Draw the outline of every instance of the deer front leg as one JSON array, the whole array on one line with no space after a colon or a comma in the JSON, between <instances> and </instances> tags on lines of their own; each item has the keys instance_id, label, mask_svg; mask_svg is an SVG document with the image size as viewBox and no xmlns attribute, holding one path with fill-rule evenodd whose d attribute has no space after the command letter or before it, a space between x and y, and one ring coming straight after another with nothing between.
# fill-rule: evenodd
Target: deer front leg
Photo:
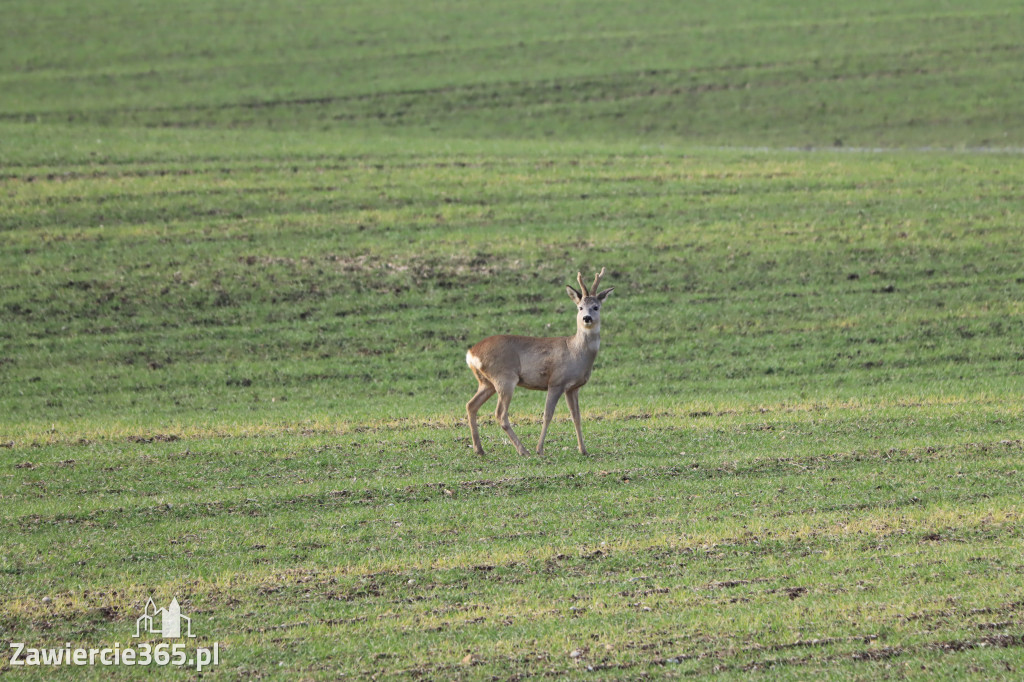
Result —
<instances>
[{"instance_id":1,"label":"deer front leg","mask_svg":"<svg viewBox=\"0 0 1024 682\"><path fill-rule=\"evenodd\" d=\"M566 391L565 396L575 429L580 453L585 456L588 454L584 445L581 424L581 420L579 404L578 388Z\"/></svg>"},{"instance_id":2,"label":"deer front leg","mask_svg":"<svg viewBox=\"0 0 1024 682\"><path fill-rule=\"evenodd\" d=\"M543 455L543 447L547 431L559 399L563 392L562 387L550 386L547 393L541 433L537 449L537 453L539 456Z\"/></svg>"},{"instance_id":3,"label":"deer front leg","mask_svg":"<svg viewBox=\"0 0 1024 682\"><path fill-rule=\"evenodd\" d=\"M529 453L524 447L518 437L513 430L508 416L510 403L515 386L515 382L511 383L504 383L495 385L498 395L498 404L495 412L495 416L508 436L514 447L521 456L528 457Z\"/></svg>"}]
</instances>

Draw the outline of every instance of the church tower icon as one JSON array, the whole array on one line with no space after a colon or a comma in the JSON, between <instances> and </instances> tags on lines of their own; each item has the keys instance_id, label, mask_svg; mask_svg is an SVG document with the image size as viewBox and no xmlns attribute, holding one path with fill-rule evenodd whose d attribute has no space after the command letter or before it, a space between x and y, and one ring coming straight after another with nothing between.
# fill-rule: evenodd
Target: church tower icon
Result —
<instances>
[{"instance_id":1,"label":"church tower icon","mask_svg":"<svg viewBox=\"0 0 1024 682\"><path fill-rule=\"evenodd\" d=\"M165 638L182 638L182 622L184 622L184 636L190 638L196 637L191 633L191 619L181 614L180 606L176 598L165 608L157 609L151 597L145 605L144 612L137 620L135 638L139 638L145 633L158 634Z\"/></svg>"}]
</instances>

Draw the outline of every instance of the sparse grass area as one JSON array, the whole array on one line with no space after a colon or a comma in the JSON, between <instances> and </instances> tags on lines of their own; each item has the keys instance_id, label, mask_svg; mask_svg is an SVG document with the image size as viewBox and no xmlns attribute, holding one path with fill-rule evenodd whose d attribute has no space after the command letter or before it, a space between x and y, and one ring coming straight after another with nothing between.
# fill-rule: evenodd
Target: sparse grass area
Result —
<instances>
[{"instance_id":1,"label":"sparse grass area","mask_svg":"<svg viewBox=\"0 0 1024 682\"><path fill-rule=\"evenodd\" d=\"M1021 70L1023 14L1016 0L938 6L926 0L866 0L853 6L791 1L690 3L650 0L627 4L592 0L472 3L448 0L426 4L406 0L303 3L183 0L172 3L124 2L58 3L42 10L31 0L6 2L3 33L0 120L24 122L348 132L366 135L394 134L411 140L474 139L685 142L700 145L1018 147L1024 145L1018 114L1024 107Z\"/></svg>"},{"instance_id":2,"label":"sparse grass area","mask_svg":"<svg viewBox=\"0 0 1024 682\"><path fill-rule=\"evenodd\" d=\"M695 154L509 150L491 151L391 157L273 156L160 168L118 161L51 172L26 166L5 180L4 377L4 517L5 630L42 642L120 642L149 594L180 599L206 640L222 642L226 674L332 677L335 673L484 678L592 671L596 677L773 670L773 674L855 676L888 670L953 679L974 670L987 677L1021 669L1021 323L1016 191L1024 169L1016 157L936 154L841 155L717 152ZM484 420L485 459L472 456L461 408L474 386L461 358L465 347L490 332L569 333L573 314L562 292L574 269L610 265L604 348L583 400L592 457L580 459L565 415L554 424L548 458L520 460L489 419ZM512 407L523 437L536 440L542 397L520 390ZM205 218L227 195L240 206Z\"/></svg>"},{"instance_id":3,"label":"sparse grass area","mask_svg":"<svg viewBox=\"0 0 1024 682\"><path fill-rule=\"evenodd\" d=\"M1005 124L1018 109L1019 6L990 1L963 11L907 2L829 9L782 3L695 8L563 4L557 21L539 7L365 4L48 4L8 3L0 62L0 452L0 646L129 646L145 601L178 598L198 637L187 646L221 646L216 678L624 679L707 676L784 679L1015 679L1024 673L1024 457L1024 248L1020 232L1024 162L1018 153L885 152L712 149L711 145L812 146L1020 146L1020 131ZM561 405L543 458L519 458L484 409L484 459L472 454L462 408L476 386L463 360L466 347L490 333L569 334L574 314L563 285L604 265L615 292L605 307L602 352L581 401L590 456L582 458ZM16 667L3 656L0 672L14 678L138 677L141 668ZM543 394L519 390L511 408L519 433L532 446L539 433ZM152 677L179 680L183 670L148 668Z\"/></svg>"}]
</instances>

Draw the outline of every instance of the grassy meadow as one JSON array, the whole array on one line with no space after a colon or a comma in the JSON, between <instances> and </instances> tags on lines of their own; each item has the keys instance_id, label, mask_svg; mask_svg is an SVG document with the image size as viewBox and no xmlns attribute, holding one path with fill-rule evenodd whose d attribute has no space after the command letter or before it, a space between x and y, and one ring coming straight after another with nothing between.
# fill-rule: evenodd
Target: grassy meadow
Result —
<instances>
[{"instance_id":1,"label":"grassy meadow","mask_svg":"<svg viewBox=\"0 0 1024 682\"><path fill-rule=\"evenodd\" d=\"M796 3L510 3L30 2L12 0L0 30L0 587L0 678L402 679L679 678L1012 680L1024 675L1024 143L1019 4L992 0L971 4L869 1L852 7ZM480 412L485 457L473 455L463 406L476 390L464 350L488 334L570 335L576 313L563 287L604 267L615 291L603 309L602 350L581 400L589 456L581 457L562 402L541 457L520 458L492 418L494 399ZM185 648L219 646L219 664L201 673L175 666L17 666L9 647L133 647L136 621L150 597L161 607L177 597L197 636ZM528 448L539 437L543 393L517 390L512 419Z\"/></svg>"}]
</instances>

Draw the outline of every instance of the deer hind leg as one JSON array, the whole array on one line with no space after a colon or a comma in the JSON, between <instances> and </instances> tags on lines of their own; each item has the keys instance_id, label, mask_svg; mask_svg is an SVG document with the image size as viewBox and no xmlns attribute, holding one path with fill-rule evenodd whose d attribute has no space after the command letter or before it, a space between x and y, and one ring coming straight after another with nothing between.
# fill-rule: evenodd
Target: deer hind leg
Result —
<instances>
[{"instance_id":1,"label":"deer hind leg","mask_svg":"<svg viewBox=\"0 0 1024 682\"><path fill-rule=\"evenodd\" d=\"M563 393L563 389L560 387L551 386L548 390L546 398L545 409L543 416L543 423L537 450L537 455L543 455L543 447L547 431L559 399Z\"/></svg>"},{"instance_id":2,"label":"deer hind leg","mask_svg":"<svg viewBox=\"0 0 1024 682\"><path fill-rule=\"evenodd\" d=\"M566 400L574 425L577 437L579 451L584 456L588 454L584 445L581 424L581 420L579 404L578 388L566 391L565 396Z\"/></svg>"},{"instance_id":3,"label":"deer hind leg","mask_svg":"<svg viewBox=\"0 0 1024 682\"><path fill-rule=\"evenodd\" d=\"M519 454L525 457L529 456L528 452L524 447L512 428L508 415L511 401L514 390L516 386L516 378L509 381L502 381L493 383L498 394L498 404L495 412L495 416L506 433Z\"/></svg>"},{"instance_id":4,"label":"deer hind leg","mask_svg":"<svg viewBox=\"0 0 1024 682\"><path fill-rule=\"evenodd\" d=\"M480 382L477 392L466 405L467 413L470 427L474 450L479 456L484 454L478 431L477 414L480 407L496 392L492 384L478 378Z\"/></svg>"}]
</instances>

